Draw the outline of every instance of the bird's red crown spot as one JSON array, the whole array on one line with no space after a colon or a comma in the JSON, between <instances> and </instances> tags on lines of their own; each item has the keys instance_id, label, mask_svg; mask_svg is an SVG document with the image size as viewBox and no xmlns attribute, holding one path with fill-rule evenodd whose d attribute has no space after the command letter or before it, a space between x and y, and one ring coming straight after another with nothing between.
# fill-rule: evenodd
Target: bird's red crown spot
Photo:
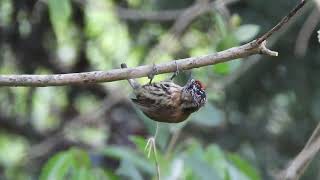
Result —
<instances>
[{"instance_id":1,"label":"bird's red crown spot","mask_svg":"<svg viewBox=\"0 0 320 180\"><path fill-rule=\"evenodd\" d=\"M201 81L197 80L195 80L195 83L198 84L201 89L201 90L205 90L205 86Z\"/></svg>"}]
</instances>

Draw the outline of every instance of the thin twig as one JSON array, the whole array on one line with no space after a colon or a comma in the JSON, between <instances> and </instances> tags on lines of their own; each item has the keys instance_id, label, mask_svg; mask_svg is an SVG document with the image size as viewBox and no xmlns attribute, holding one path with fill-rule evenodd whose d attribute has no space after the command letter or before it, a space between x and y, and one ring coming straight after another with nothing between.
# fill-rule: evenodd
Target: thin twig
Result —
<instances>
[{"instance_id":1,"label":"thin twig","mask_svg":"<svg viewBox=\"0 0 320 180\"><path fill-rule=\"evenodd\" d=\"M249 72L257 66L260 61L263 57L264 56L250 56L252 57L246 59L243 63L240 68L238 68L232 73L223 78L222 80L217 83L212 83L212 87L214 87L214 89L219 88L217 89L223 92L226 92L233 89L233 87L234 83L239 81L239 79L240 79L247 75L247 72ZM285 25L287 26L282 26L282 31L275 34L274 34L272 39L268 40L268 46L270 47L274 46L281 37L282 35L286 33L291 26L297 22L297 18L293 19L292 19ZM309 11L305 8L300 10L300 14Z\"/></svg>"},{"instance_id":2,"label":"thin twig","mask_svg":"<svg viewBox=\"0 0 320 180\"><path fill-rule=\"evenodd\" d=\"M308 1L306 0L301 0L301 1L295 8L290 11L288 15L283 18L279 23L270 30L263 35L259 38L257 39L256 43L260 44L261 43L270 37L273 33L277 31L293 17L305 4Z\"/></svg>"},{"instance_id":3,"label":"thin twig","mask_svg":"<svg viewBox=\"0 0 320 180\"><path fill-rule=\"evenodd\" d=\"M170 10L152 11L145 11L133 9L129 9L121 7L117 7L117 11L118 15L121 19L130 20L138 20L157 21L171 21L176 19L184 10L185 9L177 10Z\"/></svg>"},{"instance_id":4,"label":"thin twig","mask_svg":"<svg viewBox=\"0 0 320 180\"><path fill-rule=\"evenodd\" d=\"M304 148L305 149L309 147L310 147L311 144L314 143L315 140L319 137L320 137L320 123L318 123L317 127L316 127L308 141Z\"/></svg>"},{"instance_id":5,"label":"thin twig","mask_svg":"<svg viewBox=\"0 0 320 180\"><path fill-rule=\"evenodd\" d=\"M187 10L190 8L188 8L175 10L169 10L149 11L144 11L136 9L129 9L121 7L117 7L118 16L122 19L127 20L137 20L158 21L169 21L176 20L182 14ZM199 11L201 11L200 13L202 14L213 10L217 7L215 6L220 6L221 4L226 5L230 4L239 0L217 0L215 1L210 3L204 8Z\"/></svg>"},{"instance_id":6,"label":"thin twig","mask_svg":"<svg viewBox=\"0 0 320 180\"><path fill-rule=\"evenodd\" d=\"M260 61L264 56L252 56L248 58L242 64L240 68L238 68L232 73L223 78L219 83L218 87L222 92L226 92L233 89L232 86L242 78L244 77L248 78L247 74L250 72L252 77L252 73L251 71L256 68ZM283 26L281 31L274 34L272 39L268 40L268 46L271 47L275 46L275 45L288 30L297 23L298 19L299 18L294 18L289 21L286 25L287 26ZM304 8L300 10L300 15L304 14L304 13L308 12L308 8ZM215 83L211 83L215 86L217 84Z\"/></svg>"},{"instance_id":7,"label":"thin twig","mask_svg":"<svg viewBox=\"0 0 320 180\"><path fill-rule=\"evenodd\" d=\"M310 163L314 158L317 153L319 152L320 148L320 123L319 123L313 132L311 136L303 149L294 159L289 165L286 169L280 172L277 178L280 180L298 180L302 175L305 171Z\"/></svg>"}]
</instances>

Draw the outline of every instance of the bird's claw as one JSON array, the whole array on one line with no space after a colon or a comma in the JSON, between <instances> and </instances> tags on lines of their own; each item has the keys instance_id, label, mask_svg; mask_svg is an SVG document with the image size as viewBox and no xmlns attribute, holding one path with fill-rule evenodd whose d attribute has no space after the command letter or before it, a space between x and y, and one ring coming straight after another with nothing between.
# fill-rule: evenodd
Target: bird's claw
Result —
<instances>
[{"instance_id":1,"label":"bird's claw","mask_svg":"<svg viewBox=\"0 0 320 180\"><path fill-rule=\"evenodd\" d=\"M176 66L176 70L172 76L171 76L170 80L173 80L180 72L177 62L175 61Z\"/></svg>"},{"instance_id":2,"label":"bird's claw","mask_svg":"<svg viewBox=\"0 0 320 180\"><path fill-rule=\"evenodd\" d=\"M150 84L151 84L153 79L156 74L157 74L158 70L155 64L153 64L151 72L148 74L148 79L150 80L149 83Z\"/></svg>"},{"instance_id":3,"label":"bird's claw","mask_svg":"<svg viewBox=\"0 0 320 180\"><path fill-rule=\"evenodd\" d=\"M122 63L121 66L122 70L124 68L127 68L127 64L126 63Z\"/></svg>"}]
</instances>

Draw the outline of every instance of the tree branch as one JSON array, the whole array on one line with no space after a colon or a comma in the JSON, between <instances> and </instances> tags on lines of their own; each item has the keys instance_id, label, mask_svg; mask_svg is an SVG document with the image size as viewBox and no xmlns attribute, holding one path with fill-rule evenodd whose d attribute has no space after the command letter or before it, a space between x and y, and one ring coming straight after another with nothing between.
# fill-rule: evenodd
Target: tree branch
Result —
<instances>
[{"instance_id":1,"label":"tree branch","mask_svg":"<svg viewBox=\"0 0 320 180\"><path fill-rule=\"evenodd\" d=\"M119 69L115 69L107 71L98 71L77 73L46 75L0 75L0 86L31 86L35 87L52 86L73 85L77 85L95 83L108 82L133 78L146 77L152 70L154 65L146 65L133 68ZM238 47L234 47L217 53L198 57L192 57L184 59L174 60L169 62L156 65L158 72L155 74L162 74L176 71L177 64L181 70L186 70L221 63L236 59L245 57L256 54L263 54L277 57L278 53L267 49L265 45L265 40L269 37L286 23L298 12L298 10L302 8L306 1L302 0L299 4L272 29L258 39Z\"/></svg>"},{"instance_id":2,"label":"tree branch","mask_svg":"<svg viewBox=\"0 0 320 180\"><path fill-rule=\"evenodd\" d=\"M290 11L288 15L284 17L281 21L270 30L263 35L259 38L258 38L256 42L259 44L260 43L261 43L270 37L273 33L277 31L293 17L305 4L308 1L306 0L301 0L299 4L298 5L297 4L295 8Z\"/></svg>"},{"instance_id":3,"label":"tree branch","mask_svg":"<svg viewBox=\"0 0 320 180\"><path fill-rule=\"evenodd\" d=\"M177 10L170 10L150 11L144 11L133 9L129 9L121 7L117 7L117 12L119 17L126 20L137 20L158 21L171 21L176 19L187 10L190 8L181 9ZM220 6L225 6L232 3L239 1L237 0L216 0L216 1L208 3L209 4L205 7L199 10L199 13L202 14L213 10Z\"/></svg>"},{"instance_id":4,"label":"tree branch","mask_svg":"<svg viewBox=\"0 0 320 180\"><path fill-rule=\"evenodd\" d=\"M287 168L280 172L280 173L277 178L280 180L298 180L302 175L307 168L310 163L314 158L317 153L319 152L320 148L320 123L319 123L316 128L313 132L307 143L303 149L294 159L289 165Z\"/></svg>"},{"instance_id":5,"label":"tree branch","mask_svg":"<svg viewBox=\"0 0 320 180\"><path fill-rule=\"evenodd\" d=\"M146 65L133 68L119 69L115 69L108 71L99 71L76 73L63 74L45 75L0 75L0 86L37 86L41 87L46 86L77 85L104 82L108 82L133 78L146 77L152 70L154 65ZM186 70L220 63L230 61L230 60L249 56L250 55L262 53L266 53L266 51L262 51L262 46L255 47L253 43L248 43L239 47L230 48L230 49L213 54L199 57L192 57L184 59L176 60L156 65L157 69L157 74L167 73L176 71L177 64L180 70ZM267 55L276 55L274 53Z\"/></svg>"}]
</instances>

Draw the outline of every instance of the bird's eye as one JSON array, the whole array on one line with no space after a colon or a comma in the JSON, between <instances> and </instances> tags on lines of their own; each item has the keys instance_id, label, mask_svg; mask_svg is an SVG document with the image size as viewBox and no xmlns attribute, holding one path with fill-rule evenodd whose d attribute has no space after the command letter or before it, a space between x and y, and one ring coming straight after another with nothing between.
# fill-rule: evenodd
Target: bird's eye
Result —
<instances>
[{"instance_id":1,"label":"bird's eye","mask_svg":"<svg viewBox=\"0 0 320 180\"><path fill-rule=\"evenodd\" d=\"M197 94L200 95L203 93L200 91L196 91Z\"/></svg>"},{"instance_id":2,"label":"bird's eye","mask_svg":"<svg viewBox=\"0 0 320 180\"><path fill-rule=\"evenodd\" d=\"M199 90L199 91L196 92L196 94L202 98L206 98L206 95L204 91Z\"/></svg>"},{"instance_id":3,"label":"bird's eye","mask_svg":"<svg viewBox=\"0 0 320 180\"><path fill-rule=\"evenodd\" d=\"M193 90L195 87L193 84L188 87L189 90Z\"/></svg>"}]
</instances>

